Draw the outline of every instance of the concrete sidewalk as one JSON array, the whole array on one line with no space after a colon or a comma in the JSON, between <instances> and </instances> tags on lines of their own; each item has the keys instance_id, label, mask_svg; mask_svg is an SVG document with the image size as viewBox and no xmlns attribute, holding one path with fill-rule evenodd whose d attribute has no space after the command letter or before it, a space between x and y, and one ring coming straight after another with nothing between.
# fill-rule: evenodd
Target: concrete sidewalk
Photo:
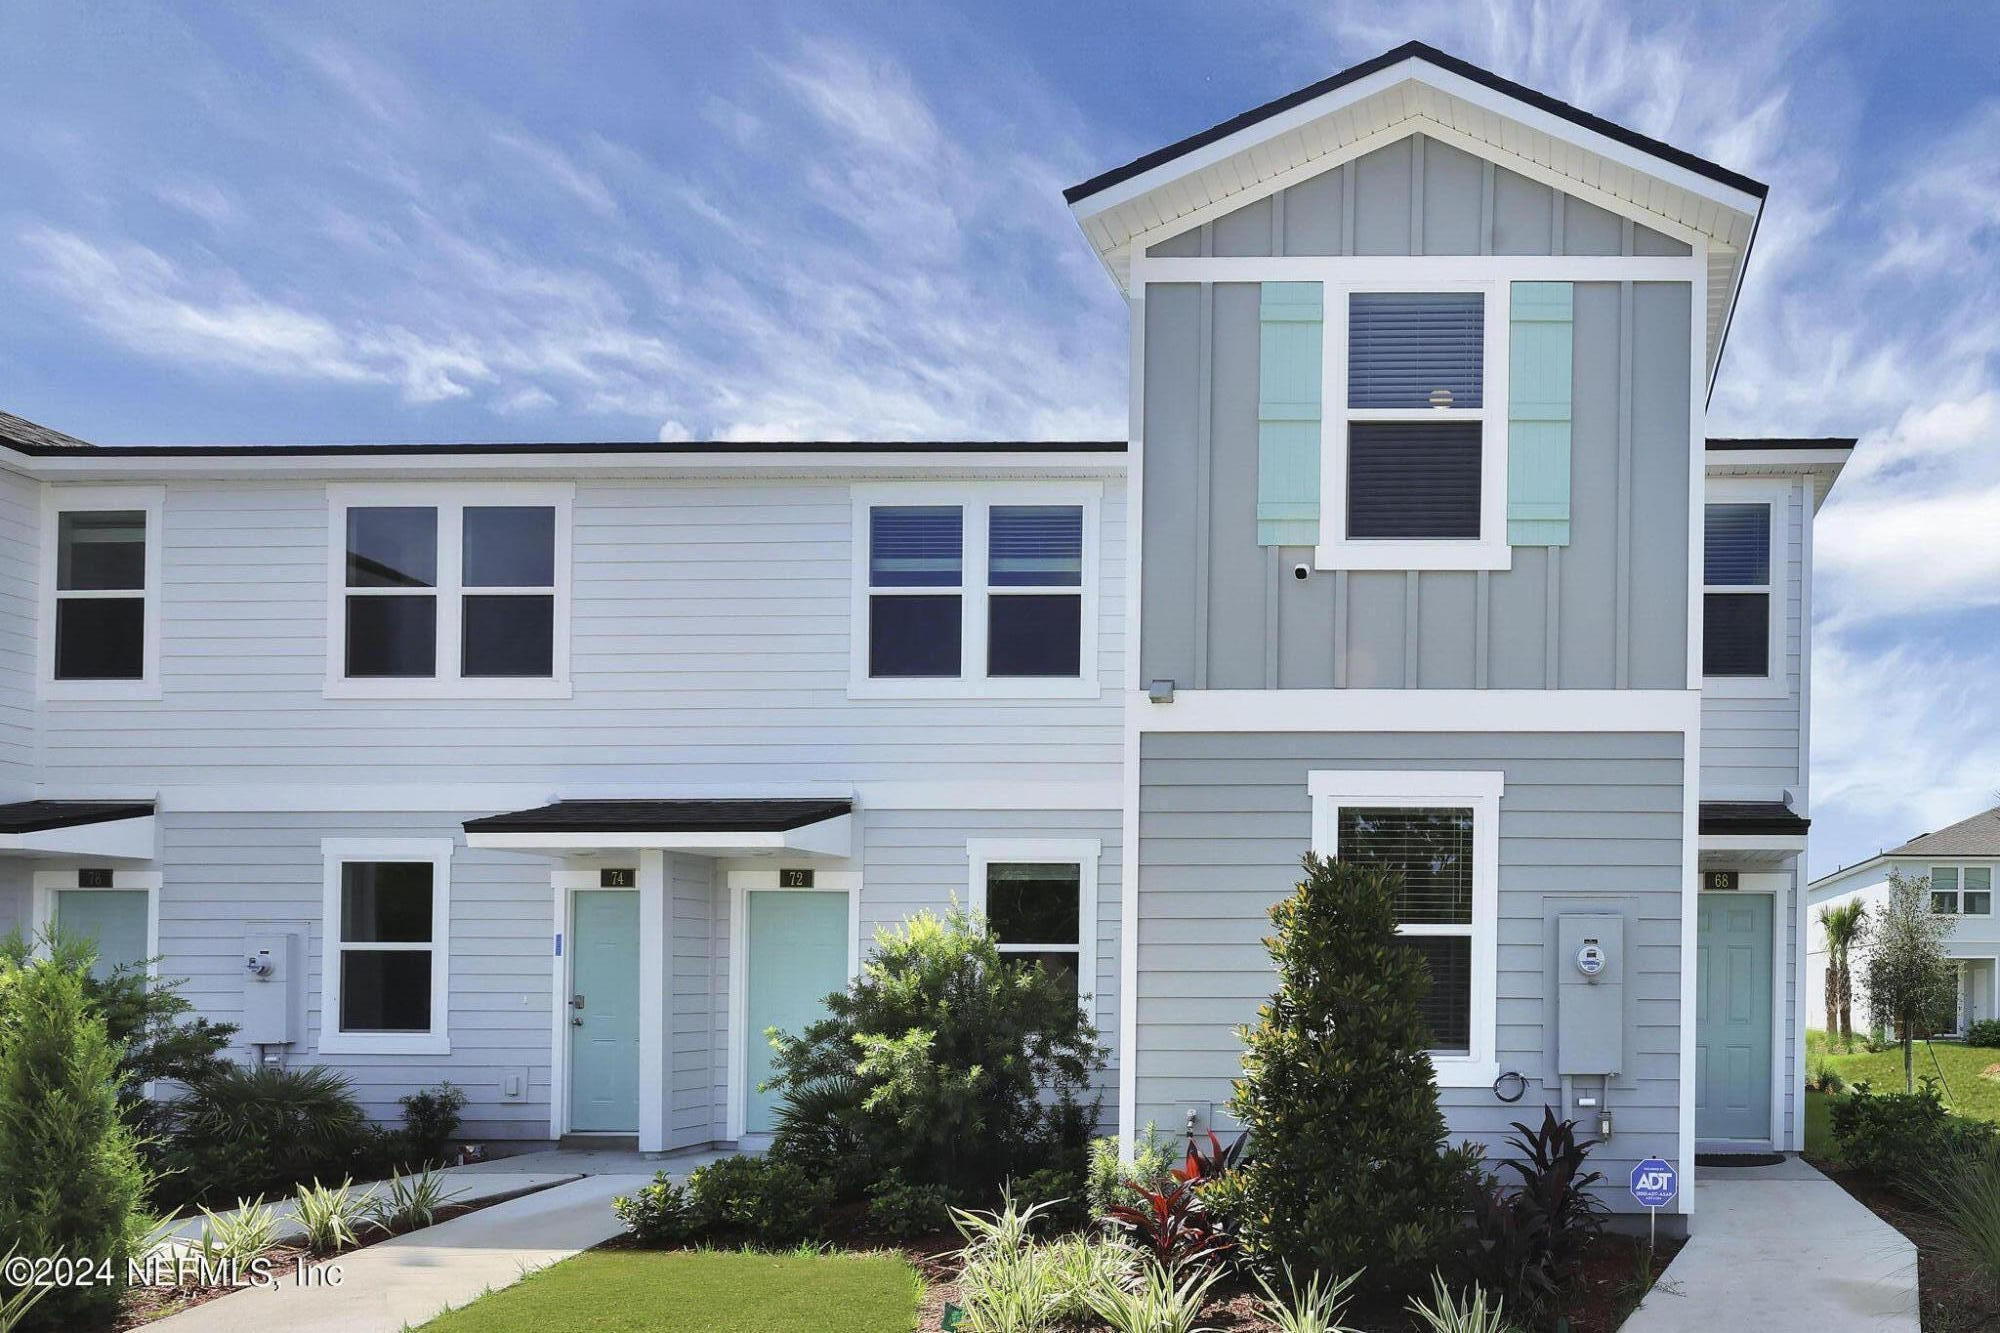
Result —
<instances>
[{"instance_id":1,"label":"concrete sidewalk","mask_svg":"<svg viewBox=\"0 0 2000 1333\"><path fill-rule=\"evenodd\" d=\"M1771 1167L1699 1169L1690 1241L1666 1269L1651 1294L1623 1326L1621 1333L1714 1333L1729 1329L1756 1329L1763 1333L1846 1333L1863 1330L1919 1333L1918 1279L1915 1246L1837 1184L1796 1158Z\"/></svg>"},{"instance_id":2,"label":"concrete sidewalk","mask_svg":"<svg viewBox=\"0 0 2000 1333\"><path fill-rule=\"evenodd\" d=\"M464 1304L493 1289L510 1285L528 1273L610 1239L623 1231L610 1206L613 1196L634 1191L651 1181L650 1174L590 1176L503 1202L445 1223L344 1254L329 1261L341 1271L339 1286L248 1288L148 1325L172 1333L236 1333L243 1330L283 1329L290 1333L387 1333L421 1324L450 1307Z\"/></svg>"}]
</instances>

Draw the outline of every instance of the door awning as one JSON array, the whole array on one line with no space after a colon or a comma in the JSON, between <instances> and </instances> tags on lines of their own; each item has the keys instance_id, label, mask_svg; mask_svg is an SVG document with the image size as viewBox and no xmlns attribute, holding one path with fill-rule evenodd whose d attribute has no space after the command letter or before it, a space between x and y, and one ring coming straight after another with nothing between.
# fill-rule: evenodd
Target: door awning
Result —
<instances>
[{"instance_id":1,"label":"door awning","mask_svg":"<svg viewBox=\"0 0 2000 1333\"><path fill-rule=\"evenodd\" d=\"M33 856L94 856L125 860L150 860L156 855L155 804L147 801L67 800L39 799L0 804L0 853Z\"/></svg>"},{"instance_id":2,"label":"door awning","mask_svg":"<svg viewBox=\"0 0 2000 1333\"><path fill-rule=\"evenodd\" d=\"M786 852L843 857L852 854L852 802L850 798L807 798L591 799L558 801L545 806L470 820L464 826L469 847L552 851L671 850L710 855L759 855Z\"/></svg>"}]
</instances>

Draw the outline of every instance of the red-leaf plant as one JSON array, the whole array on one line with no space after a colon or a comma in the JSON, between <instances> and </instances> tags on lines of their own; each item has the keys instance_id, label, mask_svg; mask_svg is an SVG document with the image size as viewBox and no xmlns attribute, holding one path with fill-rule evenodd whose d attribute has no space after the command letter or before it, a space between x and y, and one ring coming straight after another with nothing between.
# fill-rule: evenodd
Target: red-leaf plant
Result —
<instances>
[{"instance_id":1,"label":"red-leaf plant","mask_svg":"<svg viewBox=\"0 0 2000 1333\"><path fill-rule=\"evenodd\" d=\"M1199 1194L1198 1185L1236 1169L1245 1143L1242 1136L1226 1150L1211 1130L1208 1153L1203 1153L1191 1136L1186 1161L1171 1172L1172 1182L1157 1191L1128 1180L1127 1187L1140 1197L1137 1204L1116 1204L1110 1211L1110 1220L1126 1229L1135 1243L1168 1273L1189 1265L1206 1265L1227 1256L1236 1246Z\"/></svg>"}]
</instances>

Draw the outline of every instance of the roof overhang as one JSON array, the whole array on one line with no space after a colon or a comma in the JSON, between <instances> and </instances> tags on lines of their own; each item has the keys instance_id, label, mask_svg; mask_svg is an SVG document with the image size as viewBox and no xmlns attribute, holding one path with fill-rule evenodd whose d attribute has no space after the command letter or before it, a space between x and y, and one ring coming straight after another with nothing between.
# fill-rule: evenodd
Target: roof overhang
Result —
<instances>
[{"instance_id":1,"label":"roof overhang","mask_svg":"<svg viewBox=\"0 0 2000 1333\"><path fill-rule=\"evenodd\" d=\"M1707 366L1712 380L1764 202L1764 185L1507 80L1421 43L1410 43L1064 191L1073 214L1121 289L1129 290L1129 261L1133 252L1409 135L1424 133L1707 250Z\"/></svg>"},{"instance_id":2,"label":"roof overhang","mask_svg":"<svg viewBox=\"0 0 2000 1333\"><path fill-rule=\"evenodd\" d=\"M659 850L714 856L759 856L783 854L847 857L853 853L852 800L844 798L713 798L709 799L568 800L532 809L467 821L464 827L470 847L558 853Z\"/></svg>"},{"instance_id":3,"label":"roof overhang","mask_svg":"<svg viewBox=\"0 0 2000 1333\"><path fill-rule=\"evenodd\" d=\"M1810 821L1780 801L1705 801L1700 804L1698 815L1699 862L1702 869L1740 869L1784 867L1805 850Z\"/></svg>"},{"instance_id":4,"label":"roof overhang","mask_svg":"<svg viewBox=\"0 0 2000 1333\"><path fill-rule=\"evenodd\" d=\"M157 832L152 801L83 801L31 800L0 804L0 855L35 857L81 857L145 861L156 858Z\"/></svg>"},{"instance_id":5,"label":"roof overhang","mask_svg":"<svg viewBox=\"0 0 2000 1333\"><path fill-rule=\"evenodd\" d=\"M1815 511L1820 506L1851 457L1857 440L1848 437L1808 438L1712 438L1706 441L1704 456L1707 477L1750 476L1810 477L1814 482L1813 497Z\"/></svg>"}]
</instances>

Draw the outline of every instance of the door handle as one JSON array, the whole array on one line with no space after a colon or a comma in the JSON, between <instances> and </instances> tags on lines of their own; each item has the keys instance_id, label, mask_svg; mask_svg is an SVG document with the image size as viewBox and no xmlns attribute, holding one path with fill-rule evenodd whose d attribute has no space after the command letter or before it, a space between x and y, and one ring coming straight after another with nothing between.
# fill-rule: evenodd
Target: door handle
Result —
<instances>
[{"instance_id":1,"label":"door handle","mask_svg":"<svg viewBox=\"0 0 2000 1333\"><path fill-rule=\"evenodd\" d=\"M572 1026L582 1026L584 1021L581 1015L572 1016L571 1022Z\"/></svg>"}]
</instances>

